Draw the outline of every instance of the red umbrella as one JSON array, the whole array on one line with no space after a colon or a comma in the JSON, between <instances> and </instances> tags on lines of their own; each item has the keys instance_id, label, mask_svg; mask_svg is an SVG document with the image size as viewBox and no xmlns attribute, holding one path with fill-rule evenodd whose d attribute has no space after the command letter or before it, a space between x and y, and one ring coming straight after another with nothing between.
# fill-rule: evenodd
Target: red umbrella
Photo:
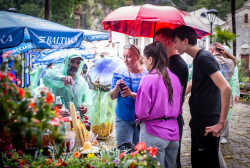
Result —
<instances>
[{"instance_id":1,"label":"red umbrella","mask_svg":"<svg viewBox=\"0 0 250 168\"><path fill-rule=\"evenodd\" d=\"M108 15L102 22L105 30L110 30L126 34L132 36L144 37L148 37L153 38L156 31L162 28L167 27L174 29L180 25L184 25L192 27L196 31L198 39L204 36L211 34L209 30L202 21L195 16L188 13L169 6L158 6L147 4L139 6L132 6L122 7L115 10Z\"/></svg>"}]
</instances>

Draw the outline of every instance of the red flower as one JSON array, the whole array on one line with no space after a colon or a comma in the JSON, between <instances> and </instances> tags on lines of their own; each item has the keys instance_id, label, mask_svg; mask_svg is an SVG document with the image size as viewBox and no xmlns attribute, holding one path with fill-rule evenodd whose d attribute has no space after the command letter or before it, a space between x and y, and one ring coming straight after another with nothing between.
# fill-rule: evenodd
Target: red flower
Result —
<instances>
[{"instance_id":1,"label":"red flower","mask_svg":"<svg viewBox=\"0 0 250 168\"><path fill-rule=\"evenodd\" d=\"M12 50L9 50L3 54L2 57L3 58L10 56L12 52L10 51Z\"/></svg>"},{"instance_id":2,"label":"red flower","mask_svg":"<svg viewBox=\"0 0 250 168\"><path fill-rule=\"evenodd\" d=\"M135 147L136 150L146 150L146 144L143 142L139 142Z\"/></svg>"},{"instance_id":3,"label":"red flower","mask_svg":"<svg viewBox=\"0 0 250 168\"><path fill-rule=\"evenodd\" d=\"M138 166L134 165L133 161L130 165L130 168L138 168L136 167Z\"/></svg>"},{"instance_id":4,"label":"red flower","mask_svg":"<svg viewBox=\"0 0 250 168\"><path fill-rule=\"evenodd\" d=\"M47 96L45 100L47 103L51 103L54 102L54 99L51 93L49 92L48 91Z\"/></svg>"},{"instance_id":5,"label":"red flower","mask_svg":"<svg viewBox=\"0 0 250 168\"><path fill-rule=\"evenodd\" d=\"M20 150L16 153L21 157L23 156L23 152Z\"/></svg>"},{"instance_id":6,"label":"red flower","mask_svg":"<svg viewBox=\"0 0 250 168\"><path fill-rule=\"evenodd\" d=\"M19 162L19 166L24 166L26 161L27 160L23 159Z\"/></svg>"},{"instance_id":7,"label":"red flower","mask_svg":"<svg viewBox=\"0 0 250 168\"><path fill-rule=\"evenodd\" d=\"M59 106L56 106L55 109L55 113L57 117L60 117L61 110L57 107Z\"/></svg>"},{"instance_id":8,"label":"red flower","mask_svg":"<svg viewBox=\"0 0 250 168\"><path fill-rule=\"evenodd\" d=\"M12 81L15 79L15 75L12 73L8 73L8 78Z\"/></svg>"},{"instance_id":9,"label":"red flower","mask_svg":"<svg viewBox=\"0 0 250 168\"><path fill-rule=\"evenodd\" d=\"M157 154L157 148L149 147L148 149L149 153L153 156L156 156Z\"/></svg>"},{"instance_id":10,"label":"red flower","mask_svg":"<svg viewBox=\"0 0 250 168\"><path fill-rule=\"evenodd\" d=\"M59 119L61 118L53 118L51 122L50 121L50 125L58 126L59 125L61 120Z\"/></svg>"},{"instance_id":11,"label":"red flower","mask_svg":"<svg viewBox=\"0 0 250 168\"><path fill-rule=\"evenodd\" d=\"M23 98L25 95L25 93L23 89L19 89L18 92L19 95Z\"/></svg>"},{"instance_id":12,"label":"red flower","mask_svg":"<svg viewBox=\"0 0 250 168\"><path fill-rule=\"evenodd\" d=\"M62 162L61 166L63 166L67 167L67 163L66 162Z\"/></svg>"},{"instance_id":13,"label":"red flower","mask_svg":"<svg viewBox=\"0 0 250 168\"><path fill-rule=\"evenodd\" d=\"M29 107L31 108L35 106L34 102L30 102L28 106Z\"/></svg>"},{"instance_id":14,"label":"red flower","mask_svg":"<svg viewBox=\"0 0 250 168\"><path fill-rule=\"evenodd\" d=\"M132 157L140 152L139 151L139 150L136 151L131 154Z\"/></svg>"},{"instance_id":15,"label":"red flower","mask_svg":"<svg viewBox=\"0 0 250 168\"><path fill-rule=\"evenodd\" d=\"M0 70L0 80L2 80L5 76Z\"/></svg>"},{"instance_id":16,"label":"red flower","mask_svg":"<svg viewBox=\"0 0 250 168\"><path fill-rule=\"evenodd\" d=\"M125 152L125 151L121 153L119 157L120 160L123 156L124 156Z\"/></svg>"}]
</instances>

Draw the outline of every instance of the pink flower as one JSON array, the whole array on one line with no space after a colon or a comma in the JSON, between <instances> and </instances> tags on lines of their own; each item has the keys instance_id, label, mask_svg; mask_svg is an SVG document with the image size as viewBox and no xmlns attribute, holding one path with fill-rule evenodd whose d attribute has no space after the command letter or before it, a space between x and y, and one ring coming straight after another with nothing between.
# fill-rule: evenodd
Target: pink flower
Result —
<instances>
[{"instance_id":1,"label":"pink flower","mask_svg":"<svg viewBox=\"0 0 250 168\"><path fill-rule=\"evenodd\" d=\"M23 152L20 150L16 153L21 157L23 156Z\"/></svg>"},{"instance_id":2,"label":"pink flower","mask_svg":"<svg viewBox=\"0 0 250 168\"><path fill-rule=\"evenodd\" d=\"M6 52L2 55L2 58L9 57L10 56L12 52L10 50Z\"/></svg>"},{"instance_id":3,"label":"pink flower","mask_svg":"<svg viewBox=\"0 0 250 168\"><path fill-rule=\"evenodd\" d=\"M5 150L11 151L12 149L11 145L7 145L5 148Z\"/></svg>"},{"instance_id":4,"label":"pink flower","mask_svg":"<svg viewBox=\"0 0 250 168\"><path fill-rule=\"evenodd\" d=\"M50 121L50 125L58 126L59 125L61 120L59 119L61 118L53 118L51 122Z\"/></svg>"},{"instance_id":5,"label":"pink flower","mask_svg":"<svg viewBox=\"0 0 250 168\"><path fill-rule=\"evenodd\" d=\"M9 152L7 152L6 155L6 157L11 159L13 156L13 154Z\"/></svg>"}]
</instances>

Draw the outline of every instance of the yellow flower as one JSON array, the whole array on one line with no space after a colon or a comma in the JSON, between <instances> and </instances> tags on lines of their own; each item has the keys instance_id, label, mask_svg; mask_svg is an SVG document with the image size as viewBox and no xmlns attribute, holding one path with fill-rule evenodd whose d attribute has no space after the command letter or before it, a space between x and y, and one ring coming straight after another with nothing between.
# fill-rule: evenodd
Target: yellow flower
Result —
<instances>
[{"instance_id":1,"label":"yellow flower","mask_svg":"<svg viewBox=\"0 0 250 168\"><path fill-rule=\"evenodd\" d=\"M95 156L95 154L93 152L92 154L90 153L86 156L89 158L91 158Z\"/></svg>"},{"instance_id":2,"label":"yellow flower","mask_svg":"<svg viewBox=\"0 0 250 168\"><path fill-rule=\"evenodd\" d=\"M71 161L71 159L69 158L66 160Z\"/></svg>"}]
</instances>

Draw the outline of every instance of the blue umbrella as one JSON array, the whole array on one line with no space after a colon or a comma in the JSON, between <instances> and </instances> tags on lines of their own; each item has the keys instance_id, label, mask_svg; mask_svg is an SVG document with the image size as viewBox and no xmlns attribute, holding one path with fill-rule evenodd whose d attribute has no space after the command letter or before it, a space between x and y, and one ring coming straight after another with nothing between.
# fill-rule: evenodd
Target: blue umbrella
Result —
<instances>
[{"instance_id":1,"label":"blue umbrella","mask_svg":"<svg viewBox=\"0 0 250 168\"><path fill-rule=\"evenodd\" d=\"M93 67L90 70L88 74L88 82L91 84L95 83L103 86L107 86L111 84L113 75L113 72L119 67L123 66L124 64L123 60L120 59L115 57L105 57L101 59L100 59L94 63Z\"/></svg>"},{"instance_id":2,"label":"blue umbrella","mask_svg":"<svg viewBox=\"0 0 250 168\"><path fill-rule=\"evenodd\" d=\"M14 47L19 45L23 39L24 35L24 30L26 27L30 37L30 39L35 48L68 48L79 47L83 38L83 32L65 26L59 25L59 24L35 17L22 14L0 11L0 49Z\"/></svg>"},{"instance_id":3,"label":"blue umbrella","mask_svg":"<svg viewBox=\"0 0 250 168\"><path fill-rule=\"evenodd\" d=\"M77 29L83 32L84 34L84 38L86 38L90 41L95 41L104 40L108 40L108 33L95 31L91 30L79 29Z\"/></svg>"},{"instance_id":4,"label":"blue umbrella","mask_svg":"<svg viewBox=\"0 0 250 168\"><path fill-rule=\"evenodd\" d=\"M28 43L21 43L19 46L11 48L4 49L4 53L5 52L10 50L12 55L25 52L31 49L34 49L35 48L32 44L31 42L26 42Z\"/></svg>"},{"instance_id":5,"label":"blue umbrella","mask_svg":"<svg viewBox=\"0 0 250 168\"><path fill-rule=\"evenodd\" d=\"M42 65L47 65L52 62L56 64L57 63L63 63L64 59L68 54L69 51L74 49L62 49L58 50L48 54L44 54L42 51L41 54L38 56L37 61ZM95 56L95 54L87 52L88 51L79 50L78 51L81 55L83 59L93 59ZM47 51L44 52L48 53Z\"/></svg>"}]
</instances>

